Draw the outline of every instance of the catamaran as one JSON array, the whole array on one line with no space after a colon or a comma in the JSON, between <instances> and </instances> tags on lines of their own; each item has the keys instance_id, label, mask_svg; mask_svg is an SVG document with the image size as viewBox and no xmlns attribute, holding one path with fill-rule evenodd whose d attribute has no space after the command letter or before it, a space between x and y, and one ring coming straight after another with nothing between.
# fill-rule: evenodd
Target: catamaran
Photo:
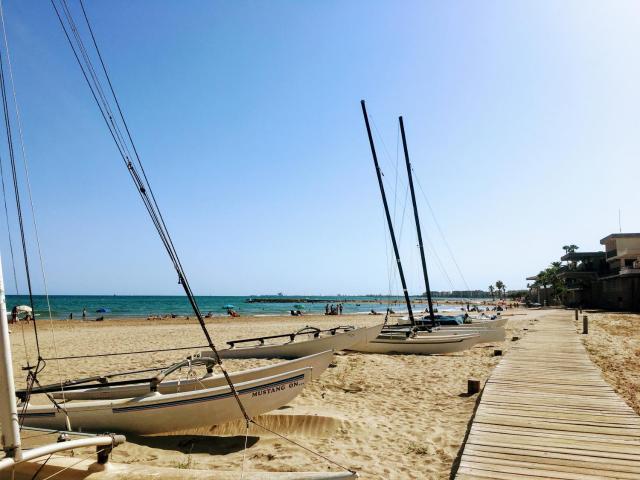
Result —
<instances>
[{"instance_id":1,"label":"catamaran","mask_svg":"<svg viewBox=\"0 0 640 480\"><path fill-rule=\"evenodd\" d=\"M393 328L384 328L380 335L374 339L354 345L350 350L368 353L396 353L419 354L447 354L467 350L477 343L480 337L477 333L466 333L451 335L433 335L424 328L418 325L415 320L405 278L383 182L364 100L362 100L361 105L370 147L378 182L387 223L395 256L396 262L406 304L410 323L409 327ZM428 299L430 310L433 314L432 302L426 274L426 265L422 248L421 235L419 231L419 239L428 293ZM403 125L401 120L401 127L406 158L408 163L408 155ZM415 207L415 196L413 196L414 204L414 211L417 219L417 211Z\"/></svg>"},{"instance_id":2,"label":"catamaran","mask_svg":"<svg viewBox=\"0 0 640 480\"><path fill-rule=\"evenodd\" d=\"M220 358L296 358L311 355L323 350L330 349L334 351L349 350L355 345L367 342L377 337L381 332L383 324L373 326L356 328L352 326L341 326L323 330L313 327L306 327L293 333L228 341L229 348L217 351ZM212 352L202 351L201 356L210 356Z\"/></svg>"},{"instance_id":3,"label":"catamaran","mask_svg":"<svg viewBox=\"0 0 640 480\"><path fill-rule=\"evenodd\" d=\"M103 377L97 379L92 377L86 381L70 381L63 383L62 388L60 384L53 384L35 389L36 393L49 393L54 399L75 400L100 400L130 398L143 396L156 391L162 394L168 394L186 392L202 389L208 389L228 385L223 374L214 374L215 360L209 356L199 358L191 358L170 366L151 378L134 382L111 382ZM333 358L333 351L329 350L297 359L241 371L228 373L233 383L242 383L270 377L300 369L310 368L311 380L317 379L327 369ZM171 374L186 368L186 375L176 380L166 380ZM199 364L205 366L206 371L201 377L194 373L196 368ZM24 399L26 394L25 389L17 392L19 398Z\"/></svg>"},{"instance_id":4,"label":"catamaran","mask_svg":"<svg viewBox=\"0 0 640 480\"><path fill-rule=\"evenodd\" d=\"M111 386L101 392L111 398L98 400L70 400L64 397L57 401L45 388L39 391L37 375L45 368L46 359L42 357L37 335L36 321L33 322L38 358L37 366L29 366L29 378L21 403L16 405L4 287L0 265L0 402L0 423L5 457L0 459L0 477L4 478L7 470L11 478L34 478L45 471L49 478L62 474L60 478L83 478L101 469L76 468L83 460L52 457L54 453L89 446L98 446L98 464L104 464L112 448L124 442L125 438L119 435L89 435L81 440L63 441L26 451L21 448L20 428L43 427L49 435L64 429L63 434L88 435L80 432L132 432L138 434L156 434L222 423L236 419L244 419L247 425L258 424L254 417L286 404L299 394L315 373L311 363L317 366L316 375L328 366L330 352L271 368L255 369L235 374L235 383L218 355L148 181L118 102L81 0L80 4L109 88L103 88L65 0L52 5L96 102L173 265L202 330L212 354L210 359L188 359L191 363L220 368L221 376L194 379L186 384L186 391L180 391L181 384L162 383L167 375L184 366L180 363L162 371L146 385L129 381L128 388L142 388L141 395L130 398L118 398ZM16 173L16 169L2 62L0 53L0 82L26 274L31 310L35 312ZM356 473L340 466L346 473L284 473L285 478L343 479L356 477ZM114 477L156 478L162 474L152 467L133 473L122 466L112 472ZM216 478L216 474L202 474L197 472L162 471L174 478ZM32 396L44 392L51 401L51 405L35 405L30 402ZM105 94L109 90L116 104L119 118L114 113ZM265 477L258 473L241 475L245 478ZM8 45L2 16L2 24L7 50ZM209 388L199 385L210 381ZM60 389L64 392L64 383L61 379ZM280 479L280 474L268 475ZM36 460L46 457L41 463Z\"/></svg>"}]
</instances>

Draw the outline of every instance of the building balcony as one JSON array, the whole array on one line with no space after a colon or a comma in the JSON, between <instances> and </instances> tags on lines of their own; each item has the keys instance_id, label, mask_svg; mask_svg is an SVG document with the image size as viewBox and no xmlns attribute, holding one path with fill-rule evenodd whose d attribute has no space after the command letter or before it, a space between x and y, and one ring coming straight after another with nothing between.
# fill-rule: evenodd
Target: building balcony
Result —
<instances>
[{"instance_id":1,"label":"building balcony","mask_svg":"<svg viewBox=\"0 0 640 480\"><path fill-rule=\"evenodd\" d=\"M619 275L625 275L640 274L640 268L626 267L622 267L619 272Z\"/></svg>"}]
</instances>

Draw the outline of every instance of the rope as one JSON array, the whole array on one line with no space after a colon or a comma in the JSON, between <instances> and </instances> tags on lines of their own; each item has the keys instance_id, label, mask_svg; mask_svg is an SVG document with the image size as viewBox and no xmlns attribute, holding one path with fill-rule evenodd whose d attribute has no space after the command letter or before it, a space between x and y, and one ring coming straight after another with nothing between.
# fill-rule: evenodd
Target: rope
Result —
<instances>
[{"instance_id":1,"label":"rope","mask_svg":"<svg viewBox=\"0 0 640 480\"><path fill-rule=\"evenodd\" d=\"M102 447L104 448L99 449L94 452L88 454L72 464L67 466L60 470L59 470L41 480L48 480L70 469L75 467L81 463L87 460L94 455L101 453L107 450L107 447Z\"/></svg>"},{"instance_id":2,"label":"rope","mask_svg":"<svg viewBox=\"0 0 640 480\"><path fill-rule=\"evenodd\" d=\"M267 427L256 422L255 420L251 419L250 422L259 427L296 446L320 458L321 458L327 462L353 474L355 474L355 471L319 453L312 450L304 445L289 438Z\"/></svg>"},{"instance_id":3,"label":"rope","mask_svg":"<svg viewBox=\"0 0 640 480\"><path fill-rule=\"evenodd\" d=\"M243 480L245 471L246 455L248 442L249 430L249 424L247 421L246 426L245 433L245 437L243 453L241 469L241 475L240 480Z\"/></svg>"},{"instance_id":4,"label":"rope","mask_svg":"<svg viewBox=\"0 0 640 480\"><path fill-rule=\"evenodd\" d=\"M54 357L48 358L45 360L69 360L80 359L95 358L115 356L130 355L150 353L176 351L208 348L210 345L199 345L197 346L182 347L159 349L143 350L133 351L115 352L95 354Z\"/></svg>"}]
</instances>

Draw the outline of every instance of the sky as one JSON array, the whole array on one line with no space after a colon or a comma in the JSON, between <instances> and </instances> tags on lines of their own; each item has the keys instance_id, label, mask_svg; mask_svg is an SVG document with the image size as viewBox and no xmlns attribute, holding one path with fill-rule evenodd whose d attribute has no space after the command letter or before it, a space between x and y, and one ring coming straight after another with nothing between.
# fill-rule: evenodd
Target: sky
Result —
<instances>
[{"instance_id":1,"label":"sky","mask_svg":"<svg viewBox=\"0 0 640 480\"><path fill-rule=\"evenodd\" d=\"M398 144L398 116L403 114L417 188L432 289L483 289L501 279L510 290L527 286L525 279L561 257L563 244L577 244L582 251L601 250L600 239L619 230L619 209L623 232L640 232L638 179L640 148L637 114L640 109L640 3L633 1L467 1L445 2L409 1L109 1L85 0L98 42L155 193L195 293L204 295L400 293L361 110L359 100L366 99L411 293L424 292L403 160ZM48 291L53 294L180 294L180 286L81 75L49 2L3 1ZM8 190L9 214L20 293L26 292L5 137L0 148ZM23 173L19 170L34 290L44 292ZM2 214L0 242L7 293L15 292L5 220ZM77 0L68 1L77 14Z\"/></svg>"}]
</instances>

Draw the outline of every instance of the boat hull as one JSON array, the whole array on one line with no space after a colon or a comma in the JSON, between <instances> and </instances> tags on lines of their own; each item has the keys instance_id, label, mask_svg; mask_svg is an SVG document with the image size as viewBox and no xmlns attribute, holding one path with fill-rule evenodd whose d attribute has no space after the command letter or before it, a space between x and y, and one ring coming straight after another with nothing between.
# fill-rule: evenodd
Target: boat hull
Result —
<instances>
[{"instance_id":1,"label":"boat hull","mask_svg":"<svg viewBox=\"0 0 640 480\"><path fill-rule=\"evenodd\" d=\"M466 350L472 347L478 342L479 335L474 334L466 335L453 335L449 336L441 335L435 335L431 336L423 335L417 335L413 337L404 338L400 335L390 336L381 336L371 341L353 346L349 350L365 353L377 353L386 354L390 353L409 354L429 355L454 353Z\"/></svg>"},{"instance_id":2,"label":"boat hull","mask_svg":"<svg viewBox=\"0 0 640 480\"><path fill-rule=\"evenodd\" d=\"M357 473L345 472L291 472L225 471L214 469L201 470L196 468L192 469L165 467L143 464L129 464L113 462L103 465L89 461L79 462L77 457L56 455L43 457L37 460L19 463L10 470L0 471L0 480L32 480L36 478L59 478L67 480L156 480L160 479L183 480L334 480L354 480L358 478Z\"/></svg>"},{"instance_id":3,"label":"boat hull","mask_svg":"<svg viewBox=\"0 0 640 480\"><path fill-rule=\"evenodd\" d=\"M306 340L276 345L269 345L246 347L236 347L218 351L221 358L297 358L329 350L337 351L350 349L353 345L359 344L375 338L379 335L384 325L380 324L372 327L363 327L348 331ZM202 352L202 356L209 356L212 352Z\"/></svg>"},{"instance_id":4,"label":"boat hull","mask_svg":"<svg viewBox=\"0 0 640 480\"><path fill-rule=\"evenodd\" d=\"M435 330L430 334L424 333L430 335L437 335L446 336L457 335L476 334L479 336L477 343L501 342L505 340L506 336L505 329L501 327L499 328L469 328L461 329L457 327L440 327L439 329ZM418 332L418 336L422 335L424 332Z\"/></svg>"},{"instance_id":5,"label":"boat hull","mask_svg":"<svg viewBox=\"0 0 640 480\"><path fill-rule=\"evenodd\" d=\"M132 399L74 402L67 402L63 405L68 414L72 429L87 432L119 432L143 435L163 433L215 425L243 418L241 411L229 387L227 386L166 395L157 393ZM312 368L306 368L235 385L241 401L249 416L253 417L276 409L288 403L301 392L305 384L311 380ZM66 429L65 414L52 405L29 405L25 413L19 415L26 426L56 429Z\"/></svg>"},{"instance_id":6,"label":"boat hull","mask_svg":"<svg viewBox=\"0 0 640 480\"><path fill-rule=\"evenodd\" d=\"M230 372L229 376L234 384L250 381L308 367L312 369L311 379L315 380L327 369L333 358L333 351L330 350L267 366L235 372ZM83 389L59 391L50 393L55 398L69 400L93 400L116 399L138 397L150 393L150 385L148 382L126 385L96 387ZM167 394L183 392L188 392L205 388L212 388L226 386L227 382L222 374L205 376L199 379L175 380L163 382L158 385L158 391L162 394Z\"/></svg>"}]
</instances>

